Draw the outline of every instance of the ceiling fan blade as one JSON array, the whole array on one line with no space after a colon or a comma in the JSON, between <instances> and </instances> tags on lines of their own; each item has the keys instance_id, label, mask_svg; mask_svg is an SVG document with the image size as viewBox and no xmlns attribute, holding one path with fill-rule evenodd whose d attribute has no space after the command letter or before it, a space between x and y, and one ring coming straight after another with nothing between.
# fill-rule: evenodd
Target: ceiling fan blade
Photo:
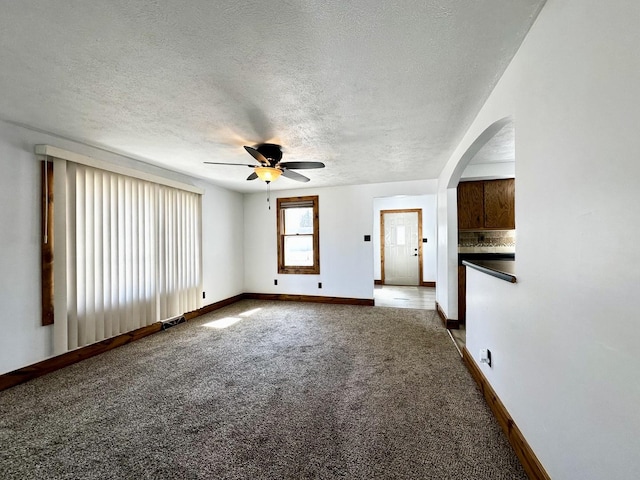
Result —
<instances>
[{"instance_id":1,"label":"ceiling fan blade","mask_svg":"<svg viewBox=\"0 0 640 480\"><path fill-rule=\"evenodd\" d=\"M231 163L217 162L212 162L206 161L202 163L208 164L221 165L243 166L247 166L255 169L256 165L246 164Z\"/></svg>"},{"instance_id":2,"label":"ceiling fan blade","mask_svg":"<svg viewBox=\"0 0 640 480\"><path fill-rule=\"evenodd\" d=\"M323 162L319 162L292 161L294 162L281 162L279 165L284 168L291 169L309 169L324 168L325 166Z\"/></svg>"},{"instance_id":3,"label":"ceiling fan blade","mask_svg":"<svg viewBox=\"0 0 640 480\"><path fill-rule=\"evenodd\" d=\"M282 171L282 175L287 178L301 182L308 182L311 180L305 176L293 171L287 169L283 169Z\"/></svg>"},{"instance_id":4,"label":"ceiling fan blade","mask_svg":"<svg viewBox=\"0 0 640 480\"><path fill-rule=\"evenodd\" d=\"M248 176L246 180L254 180L258 178L258 176L254 171L252 174Z\"/></svg>"},{"instance_id":5,"label":"ceiling fan blade","mask_svg":"<svg viewBox=\"0 0 640 480\"><path fill-rule=\"evenodd\" d=\"M245 150L250 154L259 162L263 165L269 165L269 162L266 157L257 150L254 148L248 146L244 146Z\"/></svg>"}]
</instances>

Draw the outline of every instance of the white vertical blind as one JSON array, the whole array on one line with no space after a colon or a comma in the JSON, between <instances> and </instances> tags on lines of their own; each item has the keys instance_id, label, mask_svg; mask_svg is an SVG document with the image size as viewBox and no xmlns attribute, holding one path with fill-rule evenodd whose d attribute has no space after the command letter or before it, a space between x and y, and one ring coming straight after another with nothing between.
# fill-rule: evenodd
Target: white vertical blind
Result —
<instances>
[{"instance_id":1,"label":"white vertical blind","mask_svg":"<svg viewBox=\"0 0 640 480\"><path fill-rule=\"evenodd\" d=\"M53 350L55 354L63 353L68 350L68 331L69 319L67 285L67 279L72 277L76 270L70 273L71 261L67 262L67 223L69 216L69 204L67 192L67 162L55 157L54 162L54 187L53 191L54 201L54 240L53 244L54 252L54 307Z\"/></svg>"},{"instance_id":2,"label":"white vertical blind","mask_svg":"<svg viewBox=\"0 0 640 480\"><path fill-rule=\"evenodd\" d=\"M66 268L66 289L66 314L63 320L57 310L55 320L58 330L60 319L67 327L67 351L148 325L157 321L197 309L200 305L201 278L201 198L199 194L68 161L66 167L66 208L63 213L66 218ZM65 169L60 169L54 175L65 174Z\"/></svg>"}]
</instances>

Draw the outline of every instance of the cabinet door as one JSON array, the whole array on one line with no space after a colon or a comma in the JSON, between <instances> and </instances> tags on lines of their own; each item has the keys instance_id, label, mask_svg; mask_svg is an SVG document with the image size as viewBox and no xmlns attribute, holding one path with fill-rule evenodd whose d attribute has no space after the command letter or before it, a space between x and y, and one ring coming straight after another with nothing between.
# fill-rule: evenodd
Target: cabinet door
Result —
<instances>
[{"instance_id":1,"label":"cabinet door","mask_svg":"<svg viewBox=\"0 0 640 480\"><path fill-rule=\"evenodd\" d=\"M457 188L458 210L458 227L460 230L469 229L482 229L484 226L484 197L483 182L460 182Z\"/></svg>"},{"instance_id":2,"label":"cabinet door","mask_svg":"<svg viewBox=\"0 0 640 480\"><path fill-rule=\"evenodd\" d=\"M515 229L515 183L514 179L508 179L504 180L484 181L484 214L485 212L484 225L485 228L506 229Z\"/></svg>"}]
</instances>

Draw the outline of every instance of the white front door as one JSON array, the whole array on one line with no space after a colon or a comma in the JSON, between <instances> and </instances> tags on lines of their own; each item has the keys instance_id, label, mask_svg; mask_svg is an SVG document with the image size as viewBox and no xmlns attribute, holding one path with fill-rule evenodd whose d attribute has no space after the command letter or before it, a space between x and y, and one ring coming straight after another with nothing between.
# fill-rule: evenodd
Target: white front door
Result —
<instances>
[{"instance_id":1,"label":"white front door","mask_svg":"<svg viewBox=\"0 0 640 480\"><path fill-rule=\"evenodd\" d=\"M419 240L419 211L410 211L382 212L383 234L383 280L385 284L394 285L420 285L420 262L421 256Z\"/></svg>"}]
</instances>

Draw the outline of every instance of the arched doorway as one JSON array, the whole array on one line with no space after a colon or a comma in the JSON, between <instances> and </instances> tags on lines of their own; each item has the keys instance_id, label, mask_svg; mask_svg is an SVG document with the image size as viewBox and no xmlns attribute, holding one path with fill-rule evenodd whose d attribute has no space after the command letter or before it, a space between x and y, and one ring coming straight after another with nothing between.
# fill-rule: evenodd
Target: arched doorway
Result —
<instances>
[{"instance_id":1,"label":"arched doorway","mask_svg":"<svg viewBox=\"0 0 640 480\"><path fill-rule=\"evenodd\" d=\"M454 168L447 182L446 196L442 190L439 194L439 215L446 216L446 230L439 229L438 234L446 237L446 242L441 242L441 246L447 246L438 256L439 270L446 269L447 291L443 297L447 306L447 314L439 310L447 326L457 326L459 309L458 300L458 229L457 206L457 186L461 179L506 178L515 176L515 124L512 116L506 116L494 122L482 131L475 140L471 143ZM443 278L439 272L439 279ZM510 156L509 162L505 161Z\"/></svg>"}]
</instances>

